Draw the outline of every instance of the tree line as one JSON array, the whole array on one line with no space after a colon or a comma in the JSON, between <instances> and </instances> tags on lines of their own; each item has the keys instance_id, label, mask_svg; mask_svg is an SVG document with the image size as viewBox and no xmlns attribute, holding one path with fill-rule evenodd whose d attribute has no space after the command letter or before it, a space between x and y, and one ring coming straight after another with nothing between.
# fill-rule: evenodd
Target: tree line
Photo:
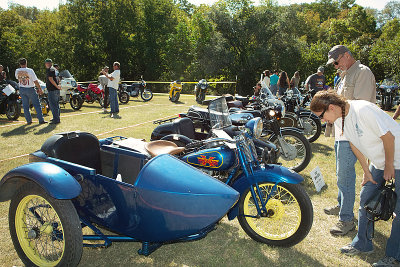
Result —
<instances>
[{"instance_id":1,"label":"tree line","mask_svg":"<svg viewBox=\"0 0 400 267\"><path fill-rule=\"evenodd\" d=\"M381 11L365 8L355 4L355 0L318 0L312 3L296 4L281 6L274 0L263 0L259 6L248 0L221 0L212 5L195 6L184 0L70 0L51 11L11 4L7 10L0 9L0 64L9 67L12 75L19 57L27 57L29 65L42 77L44 76L44 58L51 58L64 69L69 69L79 81L96 80L101 68L118 60L121 64L122 77L127 80L138 79L142 74L146 80L176 80L191 81L203 78L211 81L238 80L237 87L242 94L250 93L261 72L266 69L285 70L290 77L298 69L303 81L327 60L327 53L335 44L343 44L349 47L355 57L372 69L378 81L391 76L399 81L400 67L400 2L392 1ZM331 67L326 69L327 82L332 83L335 70ZM224 86L217 91L225 91Z\"/></svg>"}]
</instances>

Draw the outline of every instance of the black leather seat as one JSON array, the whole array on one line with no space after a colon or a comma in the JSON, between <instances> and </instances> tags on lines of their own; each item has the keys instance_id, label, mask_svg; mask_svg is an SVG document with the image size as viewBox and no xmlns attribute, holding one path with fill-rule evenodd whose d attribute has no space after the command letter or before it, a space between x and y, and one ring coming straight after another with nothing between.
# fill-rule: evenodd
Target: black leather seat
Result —
<instances>
[{"instance_id":1,"label":"black leather seat","mask_svg":"<svg viewBox=\"0 0 400 267\"><path fill-rule=\"evenodd\" d=\"M95 169L97 174L101 174L100 147L97 137L92 134L84 132L68 132L66 133L62 133L56 134L47 139L41 147L41 151L45 153L47 156L63 160L88 167Z\"/></svg>"}]
</instances>

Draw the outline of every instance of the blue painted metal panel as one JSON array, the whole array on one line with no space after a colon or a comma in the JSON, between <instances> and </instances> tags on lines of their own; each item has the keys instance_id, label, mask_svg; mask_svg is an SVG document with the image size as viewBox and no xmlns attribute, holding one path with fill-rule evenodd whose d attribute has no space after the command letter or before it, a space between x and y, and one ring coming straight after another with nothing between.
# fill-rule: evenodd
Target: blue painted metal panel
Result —
<instances>
[{"instance_id":1,"label":"blue painted metal panel","mask_svg":"<svg viewBox=\"0 0 400 267\"><path fill-rule=\"evenodd\" d=\"M223 147L205 149L198 152L187 155L182 158L183 161L191 165L202 168L212 170L219 170L217 171L228 170L235 162L236 157L233 150Z\"/></svg>"},{"instance_id":2,"label":"blue painted metal panel","mask_svg":"<svg viewBox=\"0 0 400 267\"><path fill-rule=\"evenodd\" d=\"M274 165L270 164L255 170L254 171L252 176L246 177L243 175L238 178L234 182L231 186L241 194L248 188L256 183L269 182L274 183L285 183L296 184L301 183L304 179L301 175L285 167L278 165ZM238 214L238 205L236 205L228 212L228 219L233 220Z\"/></svg>"},{"instance_id":3,"label":"blue painted metal panel","mask_svg":"<svg viewBox=\"0 0 400 267\"><path fill-rule=\"evenodd\" d=\"M54 198L59 199L71 199L77 197L81 191L81 187L77 180L66 171L60 167L54 164L46 162L36 162L34 163L26 164L13 169L4 176L0 183L0 196L1 194L2 188L6 188L6 184L13 179L18 178L24 178L32 181L36 183L44 189L48 194Z\"/></svg>"}]
</instances>

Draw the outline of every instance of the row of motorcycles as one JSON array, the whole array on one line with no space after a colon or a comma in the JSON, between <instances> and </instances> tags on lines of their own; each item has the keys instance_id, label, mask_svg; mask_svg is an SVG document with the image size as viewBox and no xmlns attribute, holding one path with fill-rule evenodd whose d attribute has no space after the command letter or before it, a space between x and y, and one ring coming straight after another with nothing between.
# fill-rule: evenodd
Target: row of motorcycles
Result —
<instances>
[{"instance_id":1,"label":"row of motorcycles","mask_svg":"<svg viewBox=\"0 0 400 267\"><path fill-rule=\"evenodd\" d=\"M206 79L201 79L195 86L195 98L197 103L202 104L205 99L205 98L209 85ZM179 101L180 95L182 91L182 83L179 79L170 83L169 98L170 101L175 103Z\"/></svg>"}]
</instances>

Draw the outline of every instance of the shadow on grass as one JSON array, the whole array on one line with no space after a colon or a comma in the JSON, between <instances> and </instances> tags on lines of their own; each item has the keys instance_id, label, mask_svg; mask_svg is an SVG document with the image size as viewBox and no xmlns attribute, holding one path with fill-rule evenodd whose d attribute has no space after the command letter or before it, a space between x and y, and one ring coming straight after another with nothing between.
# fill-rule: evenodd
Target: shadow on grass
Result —
<instances>
[{"instance_id":1,"label":"shadow on grass","mask_svg":"<svg viewBox=\"0 0 400 267\"><path fill-rule=\"evenodd\" d=\"M130 266L138 265L165 266L286 266L324 266L319 261L314 258L299 251L294 247L285 248L279 247L273 247L259 243L251 239L236 227L227 223L221 223L216 230L210 233L203 239L196 241L169 244L163 246L147 257L138 255L137 250L141 247L140 243L116 243L107 249L84 249L83 255L80 266L121 266L125 265Z\"/></svg>"},{"instance_id":2,"label":"shadow on grass","mask_svg":"<svg viewBox=\"0 0 400 267\"><path fill-rule=\"evenodd\" d=\"M49 133L53 131L57 126L56 124L50 124L50 123L46 125L47 126L40 129L36 132L33 134L37 135L40 135Z\"/></svg>"},{"instance_id":3,"label":"shadow on grass","mask_svg":"<svg viewBox=\"0 0 400 267\"><path fill-rule=\"evenodd\" d=\"M30 125L24 124L13 129L9 131L6 131L0 134L2 135L0 136L7 137L19 135L24 135L31 132L35 128L39 126L39 124L38 123L34 123Z\"/></svg>"},{"instance_id":4,"label":"shadow on grass","mask_svg":"<svg viewBox=\"0 0 400 267\"><path fill-rule=\"evenodd\" d=\"M322 154L325 155L330 155L334 150L333 146L328 146L324 144L316 143L311 143L311 147L313 154L316 153Z\"/></svg>"}]
</instances>

